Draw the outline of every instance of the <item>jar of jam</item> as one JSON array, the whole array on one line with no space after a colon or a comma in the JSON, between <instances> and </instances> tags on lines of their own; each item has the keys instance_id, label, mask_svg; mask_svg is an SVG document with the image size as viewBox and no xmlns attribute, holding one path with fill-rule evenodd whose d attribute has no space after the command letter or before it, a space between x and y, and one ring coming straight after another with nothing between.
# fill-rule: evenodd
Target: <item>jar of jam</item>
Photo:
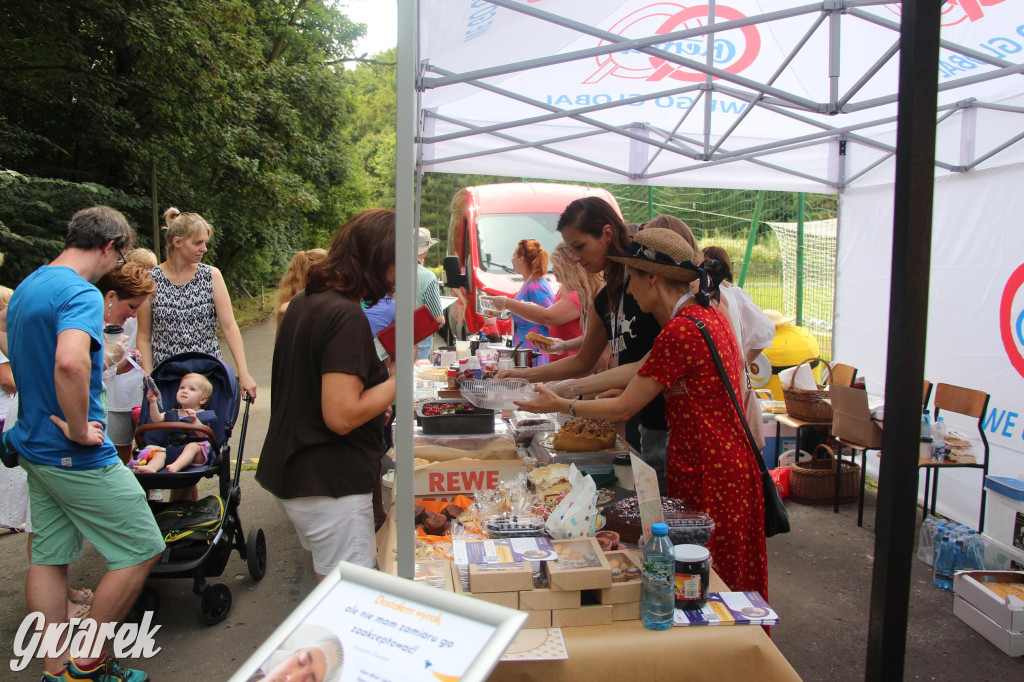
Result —
<instances>
[{"instance_id":1,"label":"jar of jam","mask_svg":"<svg viewBox=\"0 0 1024 682\"><path fill-rule=\"evenodd\" d=\"M700 545L675 545L674 549L675 555L675 608L686 610L696 610L701 608L707 603L709 586L710 568L710 553L708 549Z\"/></svg>"},{"instance_id":2,"label":"jar of jam","mask_svg":"<svg viewBox=\"0 0 1024 682\"><path fill-rule=\"evenodd\" d=\"M458 381L459 371L457 365L451 365L447 372L447 389L453 391L458 390Z\"/></svg>"}]
</instances>

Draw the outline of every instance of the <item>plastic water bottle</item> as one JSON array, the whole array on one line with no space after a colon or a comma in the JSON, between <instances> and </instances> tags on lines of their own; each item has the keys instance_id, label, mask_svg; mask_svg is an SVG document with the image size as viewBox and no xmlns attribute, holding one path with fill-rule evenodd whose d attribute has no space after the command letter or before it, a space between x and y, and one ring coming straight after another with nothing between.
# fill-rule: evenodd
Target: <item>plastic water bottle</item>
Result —
<instances>
[{"instance_id":1,"label":"plastic water bottle","mask_svg":"<svg viewBox=\"0 0 1024 682\"><path fill-rule=\"evenodd\" d=\"M641 615L644 627L654 630L664 630L673 626L675 596L674 591L675 564L674 549L668 537L668 526L664 523L654 523L651 530L652 536L644 546L643 555Z\"/></svg>"},{"instance_id":2,"label":"plastic water bottle","mask_svg":"<svg viewBox=\"0 0 1024 682\"><path fill-rule=\"evenodd\" d=\"M933 516L928 516L922 523L919 535L918 558L929 566L933 566L935 539L938 522L937 518Z\"/></svg>"},{"instance_id":3,"label":"plastic water bottle","mask_svg":"<svg viewBox=\"0 0 1024 682\"><path fill-rule=\"evenodd\" d=\"M940 541L937 555L934 566L934 582L936 586L952 592L952 581L954 566L956 547L948 532L944 532Z\"/></svg>"},{"instance_id":4,"label":"plastic water bottle","mask_svg":"<svg viewBox=\"0 0 1024 682\"><path fill-rule=\"evenodd\" d=\"M923 412L921 424L921 433L920 440L923 442L932 442L932 431L930 417L930 410L926 409Z\"/></svg>"},{"instance_id":5,"label":"plastic water bottle","mask_svg":"<svg viewBox=\"0 0 1024 682\"><path fill-rule=\"evenodd\" d=\"M943 462L946 454L946 445L945 441L947 430L943 417L939 416L936 420L931 430L932 436L932 458L939 462Z\"/></svg>"},{"instance_id":6,"label":"plastic water bottle","mask_svg":"<svg viewBox=\"0 0 1024 682\"><path fill-rule=\"evenodd\" d=\"M947 524L948 523L943 521L938 523L933 539L932 550L932 560L930 564L933 568L938 557L939 550L943 536L945 535Z\"/></svg>"},{"instance_id":7,"label":"plastic water bottle","mask_svg":"<svg viewBox=\"0 0 1024 682\"><path fill-rule=\"evenodd\" d=\"M981 537L975 529L969 529L965 544L965 554L962 562L963 566L963 570L984 570L984 562L983 558L984 552L984 548Z\"/></svg>"}]
</instances>

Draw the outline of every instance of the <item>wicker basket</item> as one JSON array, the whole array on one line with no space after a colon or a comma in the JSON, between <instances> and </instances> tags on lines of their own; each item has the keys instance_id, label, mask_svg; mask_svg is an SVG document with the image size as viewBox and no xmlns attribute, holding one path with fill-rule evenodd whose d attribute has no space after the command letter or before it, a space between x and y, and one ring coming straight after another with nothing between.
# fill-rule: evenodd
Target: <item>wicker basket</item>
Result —
<instances>
[{"instance_id":1,"label":"wicker basket","mask_svg":"<svg viewBox=\"0 0 1024 682\"><path fill-rule=\"evenodd\" d=\"M837 458L831 448L823 444L815 449L812 461L798 462L789 465L792 470L790 481L790 499L801 504L821 504L832 503L835 498L835 477L839 468L839 502L854 502L859 498L861 469L859 465ZM823 451L827 457L819 460L819 451Z\"/></svg>"},{"instance_id":2,"label":"wicker basket","mask_svg":"<svg viewBox=\"0 0 1024 682\"><path fill-rule=\"evenodd\" d=\"M817 360L823 364L827 373L827 382L832 383L831 369L827 361L820 358L808 358L799 363L790 380L790 385L782 387L783 395L787 413L792 417L805 421L820 422L830 422L833 415L829 392L820 384L816 390L801 389L794 387L797 372L801 365Z\"/></svg>"}]
</instances>

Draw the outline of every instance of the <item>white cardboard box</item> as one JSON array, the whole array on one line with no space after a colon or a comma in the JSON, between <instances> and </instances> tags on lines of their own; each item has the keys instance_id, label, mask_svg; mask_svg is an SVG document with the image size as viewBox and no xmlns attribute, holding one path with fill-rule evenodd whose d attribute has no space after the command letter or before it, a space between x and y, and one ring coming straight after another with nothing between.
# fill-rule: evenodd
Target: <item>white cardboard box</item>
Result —
<instances>
[{"instance_id":1,"label":"white cardboard box","mask_svg":"<svg viewBox=\"0 0 1024 682\"><path fill-rule=\"evenodd\" d=\"M956 574L953 587L955 594L978 610L1002 628L1012 633L1024 633L1024 601L1011 596L1004 600L984 585L988 583L1024 583L1024 572L1006 571L963 571Z\"/></svg>"},{"instance_id":2,"label":"white cardboard box","mask_svg":"<svg viewBox=\"0 0 1024 682\"><path fill-rule=\"evenodd\" d=\"M1016 657L1024 655L1024 633L1010 633L959 596L954 597L953 613L986 639L992 643L1009 656Z\"/></svg>"}]
</instances>

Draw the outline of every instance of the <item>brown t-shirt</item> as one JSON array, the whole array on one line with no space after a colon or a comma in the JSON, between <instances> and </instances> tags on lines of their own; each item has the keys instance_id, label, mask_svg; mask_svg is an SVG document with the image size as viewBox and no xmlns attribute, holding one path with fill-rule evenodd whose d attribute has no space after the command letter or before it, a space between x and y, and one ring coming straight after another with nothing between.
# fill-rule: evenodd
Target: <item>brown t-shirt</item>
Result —
<instances>
[{"instance_id":1,"label":"brown t-shirt","mask_svg":"<svg viewBox=\"0 0 1024 682\"><path fill-rule=\"evenodd\" d=\"M307 296L303 291L292 299L280 326L273 359L270 423L257 468L256 479L269 492L283 499L312 496L340 497L372 492L379 459L384 453L383 440L384 416L376 417L343 436L331 431L324 422L321 402L323 373L341 373L361 377L367 389L382 383L389 377L387 369L377 356L368 320L357 302L332 289Z\"/></svg>"}]
</instances>

